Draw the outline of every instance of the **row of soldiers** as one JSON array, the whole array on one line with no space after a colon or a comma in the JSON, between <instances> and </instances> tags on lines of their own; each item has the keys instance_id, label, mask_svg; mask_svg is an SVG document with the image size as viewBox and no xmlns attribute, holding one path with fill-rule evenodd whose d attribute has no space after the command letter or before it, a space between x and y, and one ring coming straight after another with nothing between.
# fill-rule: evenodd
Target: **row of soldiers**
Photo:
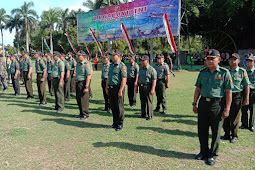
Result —
<instances>
[{"instance_id":1,"label":"row of soldiers","mask_svg":"<svg viewBox=\"0 0 255 170\"><path fill-rule=\"evenodd\" d=\"M196 87L194 95L193 110L194 113L198 113L198 133L200 144L200 153L194 158L200 160L206 160L207 165L214 165L218 155L220 139L229 141L234 144L238 142L238 128L244 129L248 129L252 132L254 132L254 120L255 116L253 112L255 108L255 71L254 67L255 63L253 54L249 54L246 59L247 69L239 67L240 57L237 53L233 53L229 58L229 62L230 66L229 69L218 66L221 60L219 51L213 49L209 50L205 61L206 67L201 70L199 74L195 85ZM212 135L211 148L208 147L209 133L209 127L211 127ZM221 138L220 133L222 126L225 133ZM242 124L239 128L239 121L241 113L242 110L242 116L241 120ZM248 109L250 112L250 117L248 120ZM198 99L199 99L199 103L197 104Z\"/></svg>"}]
</instances>

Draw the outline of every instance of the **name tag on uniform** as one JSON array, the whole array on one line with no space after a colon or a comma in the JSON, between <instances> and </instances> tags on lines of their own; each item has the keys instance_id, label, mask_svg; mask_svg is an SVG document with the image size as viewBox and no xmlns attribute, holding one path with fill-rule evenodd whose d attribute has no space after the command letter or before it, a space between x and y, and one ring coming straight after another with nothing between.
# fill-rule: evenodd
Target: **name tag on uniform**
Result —
<instances>
[{"instance_id":1,"label":"name tag on uniform","mask_svg":"<svg viewBox=\"0 0 255 170\"><path fill-rule=\"evenodd\" d=\"M216 77L214 79L218 80L222 80L224 79L220 77Z\"/></svg>"},{"instance_id":2,"label":"name tag on uniform","mask_svg":"<svg viewBox=\"0 0 255 170\"><path fill-rule=\"evenodd\" d=\"M235 75L235 77L242 78L242 76Z\"/></svg>"}]
</instances>

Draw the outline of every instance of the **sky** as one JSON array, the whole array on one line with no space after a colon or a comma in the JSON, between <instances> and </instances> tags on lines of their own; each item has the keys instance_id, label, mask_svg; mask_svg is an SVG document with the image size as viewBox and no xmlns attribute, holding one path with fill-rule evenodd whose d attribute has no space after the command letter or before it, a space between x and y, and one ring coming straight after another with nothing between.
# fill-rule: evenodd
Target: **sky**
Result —
<instances>
[{"instance_id":1,"label":"sky","mask_svg":"<svg viewBox=\"0 0 255 170\"><path fill-rule=\"evenodd\" d=\"M87 0L29 0L25 2L29 2L33 1L34 2L34 6L30 9L32 9L36 11L38 16L41 16L43 10L48 10L51 8L56 8L58 7L64 9L69 8L69 10L77 10L80 8L84 11L88 11L88 8L85 7L81 4ZM19 8L24 4L25 0L0 0L0 8L4 8L6 10L6 14L9 15L11 15L11 10L15 8ZM4 30L3 33L4 41L4 45L9 45L7 44L13 45L14 35L15 35L15 31L13 30L12 34L10 34L9 30ZM2 38L0 34L0 36L0 41ZM1 40L0 43L2 42Z\"/></svg>"}]
</instances>

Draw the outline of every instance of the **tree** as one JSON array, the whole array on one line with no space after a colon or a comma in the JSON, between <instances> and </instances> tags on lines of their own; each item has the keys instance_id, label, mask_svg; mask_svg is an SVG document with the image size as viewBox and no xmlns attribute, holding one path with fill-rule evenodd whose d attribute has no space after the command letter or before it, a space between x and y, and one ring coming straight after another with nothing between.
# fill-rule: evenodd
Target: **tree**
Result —
<instances>
[{"instance_id":1,"label":"tree","mask_svg":"<svg viewBox=\"0 0 255 170\"><path fill-rule=\"evenodd\" d=\"M51 54L53 54L53 45L52 34L54 30L54 24L59 22L59 15L58 10L54 9L51 9L47 11L43 11L42 15L41 16L41 27L44 28L51 30L50 31L50 42Z\"/></svg>"},{"instance_id":2,"label":"tree","mask_svg":"<svg viewBox=\"0 0 255 170\"><path fill-rule=\"evenodd\" d=\"M37 22L36 18L38 18L38 15L37 15L35 10L29 9L34 6L34 3L32 2L26 3L28 2L24 2L24 5L19 8L14 9L10 12L13 14L18 14L22 17L23 21L23 28L25 29L26 33L26 49L28 53L29 51L30 37L29 33L31 28L36 28L37 26Z\"/></svg>"},{"instance_id":3,"label":"tree","mask_svg":"<svg viewBox=\"0 0 255 170\"><path fill-rule=\"evenodd\" d=\"M8 21L6 25L6 29L9 29L10 33L12 33L12 30L15 29L16 31L17 39L17 43L18 53L20 53L20 45L19 47L20 39L20 34L19 30L22 28L23 22L21 19L21 16L19 14L15 14L17 15L14 15L14 17L9 16L8 19Z\"/></svg>"},{"instance_id":4,"label":"tree","mask_svg":"<svg viewBox=\"0 0 255 170\"><path fill-rule=\"evenodd\" d=\"M2 39L2 50L4 50L3 34L3 28L5 28L4 22L5 23L7 22L7 18L9 16L5 14L7 12L3 9L4 8L0 9L0 27Z\"/></svg>"},{"instance_id":5,"label":"tree","mask_svg":"<svg viewBox=\"0 0 255 170\"><path fill-rule=\"evenodd\" d=\"M67 7L65 10L59 9L59 22L57 24L57 28L63 30L65 32L68 26L69 11L69 10Z\"/></svg>"}]
</instances>

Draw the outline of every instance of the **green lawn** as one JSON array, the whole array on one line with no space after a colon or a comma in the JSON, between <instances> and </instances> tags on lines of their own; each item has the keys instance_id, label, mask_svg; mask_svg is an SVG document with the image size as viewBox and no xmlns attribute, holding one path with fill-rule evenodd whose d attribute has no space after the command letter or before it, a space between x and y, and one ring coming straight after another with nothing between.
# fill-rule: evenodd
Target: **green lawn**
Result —
<instances>
[{"instance_id":1,"label":"green lawn","mask_svg":"<svg viewBox=\"0 0 255 170\"><path fill-rule=\"evenodd\" d=\"M21 94L17 97L13 97L13 90L10 84L8 92L0 92L0 169L199 169L208 169L209 167L202 161L198 161L193 159L196 154L199 153L199 143L197 135L197 117L192 111L192 106L194 87L195 82L198 72L192 72L184 71L176 72L176 78L171 77L170 87L167 91L168 110L168 114L163 117L160 113L156 113L151 121L147 121L138 117L140 113L140 102L138 97L138 102L136 108L131 108L127 106L127 92L125 96L125 114L124 129L119 132L106 128L112 124L112 115L103 111L104 104L102 90L100 84L100 71L94 71L92 83L92 89L94 98L90 101L90 116L87 123L73 117L79 113L74 94L72 94L70 103L66 104L64 112L60 114L52 111L54 104L54 98L48 94L47 98L48 104L45 106L39 106L34 73L34 86L35 99L29 100L25 100L25 88L21 85ZM219 169L255 169L255 135L247 130L240 130L238 143L234 145L227 142L221 142L219 157L214 168ZM156 103L156 96L154 96L154 107Z\"/></svg>"}]
</instances>

